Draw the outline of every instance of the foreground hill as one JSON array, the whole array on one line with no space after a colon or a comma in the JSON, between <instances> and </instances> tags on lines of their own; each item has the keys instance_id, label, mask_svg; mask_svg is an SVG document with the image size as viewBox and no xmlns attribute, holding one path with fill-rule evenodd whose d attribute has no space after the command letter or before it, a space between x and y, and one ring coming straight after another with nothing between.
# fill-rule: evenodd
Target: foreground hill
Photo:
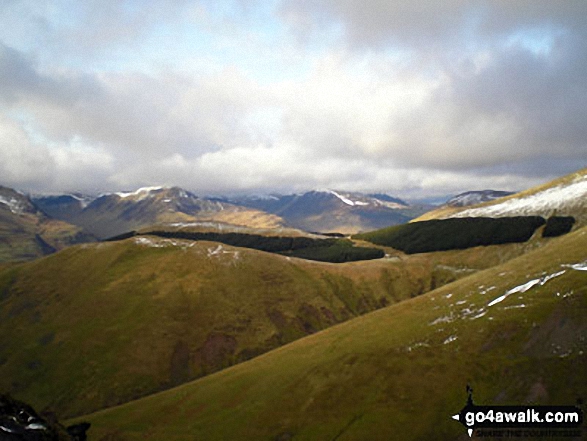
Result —
<instances>
[{"instance_id":1,"label":"foreground hill","mask_svg":"<svg viewBox=\"0 0 587 441\"><path fill-rule=\"evenodd\" d=\"M260 197L247 197L231 200L237 204L254 208L278 215L286 221L288 225L307 231L334 232L349 234L404 223L426 211L426 207L412 206L400 199L383 194L369 194L353 193L329 190L331 191L312 191L301 194Z\"/></svg>"},{"instance_id":2,"label":"foreground hill","mask_svg":"<svg viewBox=\"0 0 587 441\"><path fill-rule=\"evenodd\" d=\"M413 297L522 253L525 247L517 245L413 256L395 256L378 260L340 264L314 262L211 242L140 236L117 242L86 244L69 248L46 258L0 270L0 389L41 409L49 405L61 415L76 415L120 403L186 382L250 358L317 331L396 302Z\"/></svg>"},{"instance_id":3,"label":"foreground hill","mask_svg":"<svg viewBox=\"0 0 587 441\"><path fill-rule=\"evenodd\" d=\"M319 332L249 361L171 390L84 417L92 423L92 435L98 440L226 440L230 439L305 440L445 440L468 439L462 426L450 418L466 404L465 384L473 385L476 404L575 404L577 398L587 395L587 231L583 228L502 265L475 274L416 298L402 302Z\"/></svg>"},{"instance_id":4,"label":"foreground hill","mask_svg":"<svg viewBox=\"0 0 587 441\"><path fill-rule=\"evenodd\" d=\"M38 209L28 197L12 189L0 186L0 262L30 260L49 254L72 244L96 240L90 235L83 232L81 228L58 220L52 219Z\"/></svg>"},{"instance_id":5,"label":"foreground hill","mask_svg":"<svg viewBox=\"0 0 587 441\"><path fill-rule=\"evenodd\" d=\"M277 216L231 204L198 197L192 193L177 187L168 188L162 187L145 187L132 192L121 192L102 195L94 199L89 199L74 195L48 196L35 198L35 203L52 216L79 226L102 239L159 223L204 221L209 220L253 227L273 228L280 227L284 221Z\"/></svg>"},{"instance_id":6,"label":"foreground hill","mask_svg":"<svg viewBox=\"0 0 587 441\"><path fill-rule=\"evenodd\" d=\"M443 219L453 217L501 217L524 216L536 216L549 217L554 215L561 216L573 216L577 221L579 225L587 225L587 169L583 169L543 185L532 188L528 190L471 207L463 207L445 206L427 213L413 221L437 219Z\"/></svg>"}]
</instances>

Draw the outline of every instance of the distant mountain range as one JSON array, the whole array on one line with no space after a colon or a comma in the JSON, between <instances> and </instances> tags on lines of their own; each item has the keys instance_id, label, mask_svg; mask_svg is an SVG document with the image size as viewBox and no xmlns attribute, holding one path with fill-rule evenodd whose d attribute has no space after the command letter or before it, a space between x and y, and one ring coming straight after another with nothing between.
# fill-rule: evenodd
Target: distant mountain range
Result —
<instances>
[{"instance_id":1,"label":"distant mountain range","mask_svg":"<svg viewBox=\"0 0 587 441\"><path fill-rule=\"evenodd\" d=\"M450 199L440 207L422 204L412 205L405 201L385 194L366 194L332 190L311 191L299 194L231 197L201 197L179 187L145 187L134 191L120 192L91 196L75 193L59 195L30 197L5 187L0 187L0 261L17 260L29 260L53 252L71 244L106 238L158 224L191 224L201 222L218 222L244 227L270 229L288 227L311 232L352 234L420 220L453 217L494 217L524 215L536 215L547 217L553 214L574 216L580 224L586 221L587 170L583 170L539 187L515 194L509 192L490 190L464 192Z\"/></svg>"},{"instance_id":2,"label":"distant mountain range","mask_svg":"<svg viewBox=\"0 0 587 441\"><path fill-rule=\"evenodd\" d=\"M290 226L308 231L352 233L405 223L432 208L432 206L422 205L413 206L402 200L385 194L366 194L329 190L323 191L311 191L300 194L284 195L273 195L262 197L246 197L224 200L240 205L265 211L280 216Z\"/></svg>"},{"instance_id":3,"label":"distant mountain range","mask_svg":"<svg viewBox=\"0 0 587 441\"><path fill-rule=\"evenodd\" d=\"M331 191L312 191L301 194L258 196L247 196L235 198L223 198L199 197L181 188L147 187L135 191L105 194L95 198L78 194L34 197L34 202L45 212L55 218L80 226L100 238L104 238L158 223L209 221L220 221L242 226L268 228L282 226L287 226L308 231L351 233L404 223L429 210L431 206L422 205L412 206L400 199L383 194L365 194Z\"/></svg>"},{"instance_id":4,"label":"distant mountain range","mask_svg":"<svg viewBox=\"0 0 587 441\"><path fill-rule=\"evenodd\" d=\"M276 216L256 210L227 203L199 197L188 191L177 187L145 187L132 192L120 192L101 195L93 199L74 194L66 195L34 197L34 202L45 212L55 218L80 226L102 239L159 223L208 221L210 220L231 223L237 225L269 228L281 226L284 222Z\"/></svg>"}]
</instances>

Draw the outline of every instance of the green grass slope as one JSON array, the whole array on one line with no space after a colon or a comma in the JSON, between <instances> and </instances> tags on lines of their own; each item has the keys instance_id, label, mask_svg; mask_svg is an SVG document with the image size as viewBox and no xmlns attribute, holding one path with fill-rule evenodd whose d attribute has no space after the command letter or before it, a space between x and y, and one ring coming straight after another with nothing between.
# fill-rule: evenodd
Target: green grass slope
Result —
<instances>
[{"instance_id":1,"label":"green grass slope","mask_svg":"<svg viewBox=\"0 0 587 441\"><path fill-rule=\"evenodd\" d=\"M120 242L86 244L69 248L53 255L30 263L0 267L0 390L8 392L40 409L49 406L61 416L77 415L131 400L202 376L250 358L317 331L384 306L415 296L524 252L524 248L517 245L392 258L341 264L312 262L204 241L197 242L151 237L137 237Z\"/></svg>"},{"instance_id":2,"label":"green grass slope","mask_svg":"<svg viewBox=\"0 0 587 441\"><path fill-rule=\"evenodd\" d=\"M577 397L587 397L587 272L583 270L587 265L587 230L583 228L504 264L475 274L421 296L357 318L302 339L249 361L171 390L84 417L92 423L91 436L96 440L435 440L468 439L462 426L450 418L466 404L465 384L472 384L476 404L575 404Z\"/></svg>"}]
</instances>

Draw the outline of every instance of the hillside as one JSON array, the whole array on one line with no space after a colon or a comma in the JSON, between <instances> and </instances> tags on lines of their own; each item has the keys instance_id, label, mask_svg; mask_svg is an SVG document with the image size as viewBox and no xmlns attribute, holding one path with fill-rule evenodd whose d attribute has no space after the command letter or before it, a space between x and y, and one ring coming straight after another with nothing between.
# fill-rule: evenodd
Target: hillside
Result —
<instances>
[{"instance_id":1,"label":"hillside","mask_svg":"<svg viewBox=\"0 0 587 441\"><path fill-rule=\"evenodd\" d=\"M177 187L168 188L162 187L145 187L132 192L121 192L102 195L94 199L88 199L73 195L49 196L35 198L35 203L52 216L79 226L102 239L156 224L175 222L215 221L260 228L274 228L282 226L283 220L277 216L255 210L198 197L192 193Z\"/></svg>"},{"instance_id":2,"label":"hillside","mask_svg":"<svg viewBox=\"0 0 587 441\"><path fill-rule=\"evenodd\" d=\"M289 225L306 231L325 232L336 232L348 234L404 223L426 211L427 208L420 206L412 206L400 199L383 194L364 194L330 190L326 191L312 191L300 194L288 195L274 195L263 197L245 197L229 200L233 203L265 211L280 216Z\"/></svg>"},{"instance_id":3,"label":"hillside","mask_svg":"<svg viewBox=\"0 0 587 441\"><path fill-rule=\"evenodd\" d=\"M463 427L451 418L466 402L465 384L472 384L477 404L575 404L577 398L587 395L587 230L583 228L502 265L483 271L423 295L357 318L302 339L249 361L171 390L84 417L92 423L92 435L98 440L225 440L229 439L306 440L379 440L468 439Z\"/></svg>"},{"instance_id":4,"label":"hillside","mask_svg":"<svg viewBox=\"0 0 587 441\"><path fill-rule=\"evenodd\" d=\"M0 262L31 260L54 252L76 243L93 241L95 239L80 228L70 224L50 218L36 207L28 197L12 189L0 186Z\"/></svg>"},{"instance_id":5,"label":"hillside","mask_svg":"<svg viewBox=\"0 0 587 441\"><path fill-rule=\"evenodd\" d=\"M562 216L574 216L578 225L587 225L587 169L583 169L576 172L542 185L527 190L522 192L470 207L463 207L445 206L427 213L413 220L417 221L455 217L500 217L523 216L536 216L549 217L553 215Z\"/></svg>"},{"instance_id":6,"label":"hillside","mask_svg":"<svg viewBox=\"0 0 587 441\"><path fill-rule=\"evenodd\" d=\"M341 264L314 262L210 242L140 236L123 241L78 245L37 261L0 268L0 389L41 409L49 405L61 415L76 415L123 402L167 388L235 364L322 329L399 301L410 298L523 253L529 247L542 246L537 243L521 246L517 244L427 255L403 256L399 253L384 259Z\"/></svg>"},{"instance_id":7,"label":"hillside","mask_svg":"<svg viewBox=\"0 0 587 441\"><path fill-rule=\"evenodd\" d=\"M516 216L514 217L459 217L443 219L435 219L410 223L386 228L352 236L355 239L363 240L375 244L394 248L409 254L464 249L481 246L498 245L510 243L523 243L535 238L557 237L569 233L577 221L571 216L564 217L554 216L547 219L537 216Z\"/></svg>"}]
</instances>

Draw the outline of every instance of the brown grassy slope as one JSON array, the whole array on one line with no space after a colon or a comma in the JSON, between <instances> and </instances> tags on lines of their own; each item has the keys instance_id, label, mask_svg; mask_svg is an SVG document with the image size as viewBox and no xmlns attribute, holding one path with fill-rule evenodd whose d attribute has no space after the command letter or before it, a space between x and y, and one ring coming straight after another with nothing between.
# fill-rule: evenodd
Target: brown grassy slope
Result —
<instances>
[{"instance_id":1,"label":"brown grassy slope","mask_svg":"<svg viewBox=\"0 0 587 441\"><path fill-rule=\"evenodd\" d=\"M476 404L545 404L572 405L587 393L587 273L565 265L580 263L587 266L587 232L584 228L523 256L463 279L424 295L354 319L277 349L257 358L171 390L84 417L92 423L91 434L95 440L291 440L445 440L468 439L464 427L450 418L466 404L465 384L472 384ZM511 289L538 278L556 274L552 279L525 292L512 295L492 306L487 305Z\"/></svg>"},{"instance_id":2,"label":"brown grassy slope","mask_svg":"<svg viewBox=\"0 0 587 441\"><path fill-rule=\"evenodd\" d=\"M522 253L525 249L519 246L487 248L336 265L292 259L267 253L229 247L210 242L194 242L141 237L114 243L89 244L73 247L38 261L9 267L0 273L0 388L40 408L51 406L61 415L75 415L120 403L182 383L242 361L319 330L392 303L424 293L436 287Z\"/></svg>"},{"instance_id":3,"label":"brown grassy slope","mask_svg":"<svg viewBox=\"0 0 587 441\"><path fill-rule=\"evenodd\" d=\"M7 209L5 205L0 204L0 262L31 260L48 254L56 250L60 250L72 244L96 240L84 232L80 228L62 221L50 219L38 212L14 213Z\"/></svg>"}]
</instances>

